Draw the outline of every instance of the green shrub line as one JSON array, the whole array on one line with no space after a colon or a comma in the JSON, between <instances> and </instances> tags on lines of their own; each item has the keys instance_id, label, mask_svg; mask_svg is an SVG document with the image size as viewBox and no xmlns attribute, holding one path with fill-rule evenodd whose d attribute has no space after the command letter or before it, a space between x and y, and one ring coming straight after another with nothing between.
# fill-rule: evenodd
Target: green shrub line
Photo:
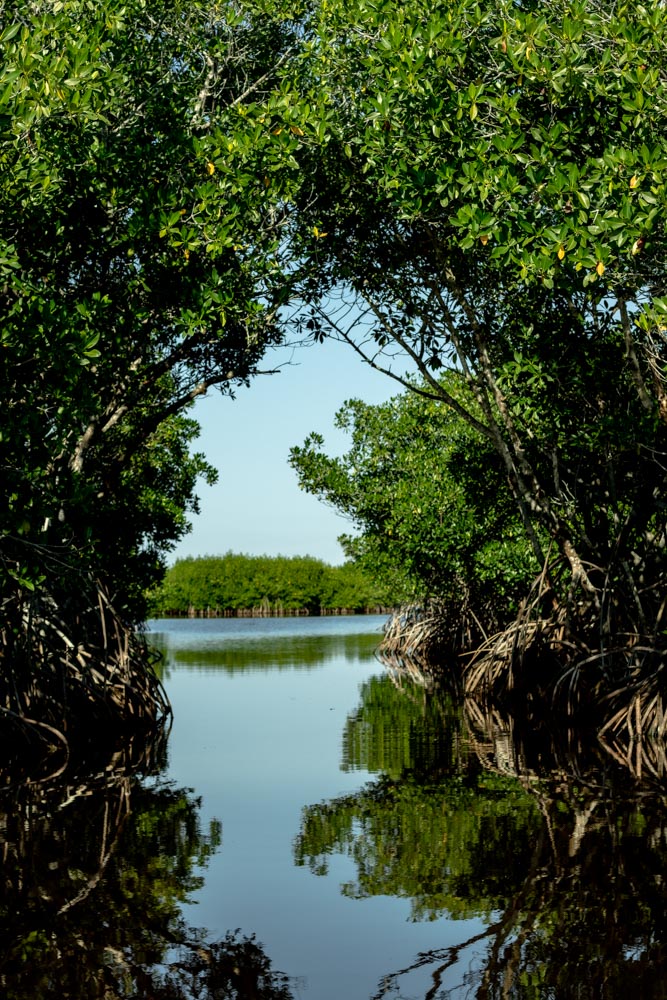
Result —
<instances>
[{"instance_id":1,"label":"green shrub line","mask_svg":"<svg viewBox=\"0 0 667 1000\"><path fill-rule=\"evenodd\" d=\"M336 566L310 556L253 556L228 552L220 556L189 557L177 560L168 570L161 586L149 594L149 612L152 617L250 617L378 613L389 613L400 602L352 561Z\"/></svg>"}]
</instances>

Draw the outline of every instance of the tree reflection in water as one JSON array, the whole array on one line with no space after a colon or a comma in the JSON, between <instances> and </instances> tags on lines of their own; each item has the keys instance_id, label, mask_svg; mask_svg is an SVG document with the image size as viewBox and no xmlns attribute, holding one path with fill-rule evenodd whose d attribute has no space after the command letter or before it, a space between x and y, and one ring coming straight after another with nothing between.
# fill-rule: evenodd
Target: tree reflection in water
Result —
<instances>
[{"instance_id":1,"label":"tree reflection in water","mask_svg":"<svg viewBox=\"0 0 667 1000\"><path fill-rule=\"evenodd\" d=\"M208 942L204 933L185 924L180 907L202 883L200 871L221 842L221 827L213 820L204 832L199 819L199 802L189 789L179 789L160 778L165 762L165 734L159 734L152 741L127 744L122 750L85 767L70 767L56 780L33 780L12 770L0 771L0 842L3 860L0 911L0 992L5 1000L70 1000L111 1000L150 997L156 1000L237 1000L291 1000L287 978L273 970L259 943L236 932L217 942Z\"/></svg>"},{"instance_id":2,"label":"tree reflection in water","mask_svg":"<svg viewBox=\"0 0 667 1000\"><path fill-rule=\"evenodd\" d=\"M410 966L390 972L380 983L374 999L407 996L429 1000L462 995L480 998L617 998L632 988L636 996L667 997L667 796L664 784L639 780L602 750L569 740L566 746L556 746L546 733L482 713L476 705L456 707L445 695L427 694L422 687L388 675L366 683L358 710L348 719L344 733L344 765L379 772L378 778L357 793L306 808L295 847L295 862L325 874L331 853L344 853L355 862L356 878L341 887L353 899L385 894L410 900L412 920L479 917L487 926L455 947L419 954Z\"/></svg>"}]
</instances>

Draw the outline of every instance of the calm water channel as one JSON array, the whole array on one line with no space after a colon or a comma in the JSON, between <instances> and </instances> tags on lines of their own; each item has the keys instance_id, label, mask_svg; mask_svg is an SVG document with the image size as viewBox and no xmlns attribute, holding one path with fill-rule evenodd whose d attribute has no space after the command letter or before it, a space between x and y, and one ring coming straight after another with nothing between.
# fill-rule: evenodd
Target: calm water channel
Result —
<instances>
[{"instance_id":1,"label":"calm water channel","mask_svg":"<svg viewBox=\"0 0 667 1000\"><path fill-rule=\"evenodd\" d=\"M118 749L114 755L71 766L66 773L21 783L13 772L3 778L0 821L5 893L0 912L0 997L187 1000L434 1000L447 997L596 998L667 996L667 798L655 756L647 755L640 781L616 758L629 748L572 748L559 752L539 725L521 738L508 721L473 706L454 706L448 697L383 667L373 656L383 619L357 618L151 621L151 640L166 653L163 679L175 713L169 738Z\"/></svg>"}]
</instances>

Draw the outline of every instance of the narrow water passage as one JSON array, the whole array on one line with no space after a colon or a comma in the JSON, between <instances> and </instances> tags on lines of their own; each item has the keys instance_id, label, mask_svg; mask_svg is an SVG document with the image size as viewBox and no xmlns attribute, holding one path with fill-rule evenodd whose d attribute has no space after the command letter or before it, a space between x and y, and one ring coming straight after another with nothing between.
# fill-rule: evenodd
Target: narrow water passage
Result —
<instances>
[{"instance_id":1,"label":"narrow water passage","mask_svg":"<svg viewBox=\"0 0 667 1000\"><path fill-rule=\"evenodd\" d=\"M158 641L166 646L168 667L165 683L173 704L175 720L169 747L169 775L177 786L194 786L202 801L203 825L214 817L222 823L222 846L208 864L203 887L186 913L188 921L205 926L214 938L239 927L244 934L255 933L274 965L295 981L295 995L321 1000L371 997L385 974L412 963L417 952L452 946L484 929L477 918L453 922L443 915L429 922L415 921L412 901L387 891L357 899L351 889L358 871L354 860L336 845L323 844L322 857L309 866L303 851L302 828L309 809L357 793L373 776L368 767L379 765L359 752L371 725L363 721L356 748L344 736L359 706L361 693L376 677L393 687L373 655L383 618L312 618L308 619L188 621L152 623ZM381 737L386 763L409 763L408 733L389 718L378 719L386 727ZM415 856L411 863L416 870L423 862Z\"/></svg>"},{"instance_id":2,"label":"narrow water passage","mask_svg":"<svg viewBox=\"0 0 667 1000\"><path fill-rule=\"evenodd\" d=\"M37 774L0 766L0 996L13 1000L443 1000L450 998L538 1000L575 996L580 1000L667 996L667 783L655 766L639 782L622 763L621 748L552 740L547 720L534 718L529 726L467 702L461 703L374 660L380 618L153 622L151 636L165 652L164 681L174 704L174 729L109 747L92 745L66 764ZM663 758L644 745L646 766Z\"/></svg>"}]
</instances>

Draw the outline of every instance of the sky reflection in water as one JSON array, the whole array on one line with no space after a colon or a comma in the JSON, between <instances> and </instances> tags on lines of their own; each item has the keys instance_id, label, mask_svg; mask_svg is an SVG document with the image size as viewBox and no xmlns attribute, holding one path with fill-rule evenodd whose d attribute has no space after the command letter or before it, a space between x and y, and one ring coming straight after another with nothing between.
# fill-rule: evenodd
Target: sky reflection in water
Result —
<instances>
[{"instance_id":1,"label":"sky reflection in water","mask_svg":"<svg viewBox=\"0 0 667 1000\"><path fill-rule=\"evenodd\" d=\"M536 724L519 739L511 724L497 720L491 729L479 728L479 710L469 713L403 679L397 684L373 658L361 620L307 621L309 637L323 629L321 666L309 671L238 671L223 656L220 673L208 676L205 710L180 661L168 684L178 712L171 760L181 782L195 770L206 809L222 818L225 840L198 899L205 924L221 932L232 925L255 931L278 967L298 977L303 997L477 997L618 996L634 982L655 997L664 994L664 870L667 817L659 788L637 785L595 746L576 758L557 757L545 730ZM294 620L277 626L286 636L271 635L271 652L258 653L257 663L289 663L289 643L302 623ZM335 640L349 625L358 632L336 651Z\"/></svg>"},{"instance_id":2,"label":"sky reflection in water","mask_svg":"<svg viewBox=\"0 0 667 1000\"><path fill-rule=\"evenodd\" d=\"M176 716L168 743L163 737L92 751L56 779L27 782L28 775L0 769L0 844L3 850L3 893L0 903L0 992L9 999L172 1000L335 1000L479 998L606 998L667 995L667 808L663 781L636 781L598 746L557 747L537 719L528 727L452 701L383 668L373 657L380 619L292 619L283 621L155 622L152 636L169 652L165 678Z\"/></svg>"},{"instance_id":3,"label":"sky reflection in water","mask_svg":"<svg viewBox=\"0 0 667 1000\"><path fill-rule=\"evenodd\" d=\"M304 996L320 1000L371 997L383 972L391 970L398 955L408 963L417 951L460 940L461 928L443 919L436 924L412 924L410 901L383 895L358 901L342 893L340 887L354 878L355 864L341 851L329 853L327 878L313 876L307 866L295 865L295 844L306 806L357 791L372 776L366 760L351 757L343 742L347 719L358 709L361 686L384 671L373 655L384 618L357 618L206 621L206 648L194 651L192 636L199 622L174 623L174 633L161 631L161 622L153 626L169 650L167 690L174 705L175 721L170 743L170 774L178 784L195 785L203 800L203 817L216 816L223 822L223 847L211 863L204 889L198 895L197 920L219 934L234 926L256 933L277 967L300 979ZM235 669L233 652L247 635L247 646L239 658L248 668ZM203 691L195 671L207 668ZM221 667L213 669L217 640ZM305 662L296 655L300 647L309 652ZM268 633L264 646L255 631ZM292 670L266 668L271 663ZM403 736L392 736L398 747ZM472 931L482 926L474 919Z\"/></svg>"}]
</instances>

